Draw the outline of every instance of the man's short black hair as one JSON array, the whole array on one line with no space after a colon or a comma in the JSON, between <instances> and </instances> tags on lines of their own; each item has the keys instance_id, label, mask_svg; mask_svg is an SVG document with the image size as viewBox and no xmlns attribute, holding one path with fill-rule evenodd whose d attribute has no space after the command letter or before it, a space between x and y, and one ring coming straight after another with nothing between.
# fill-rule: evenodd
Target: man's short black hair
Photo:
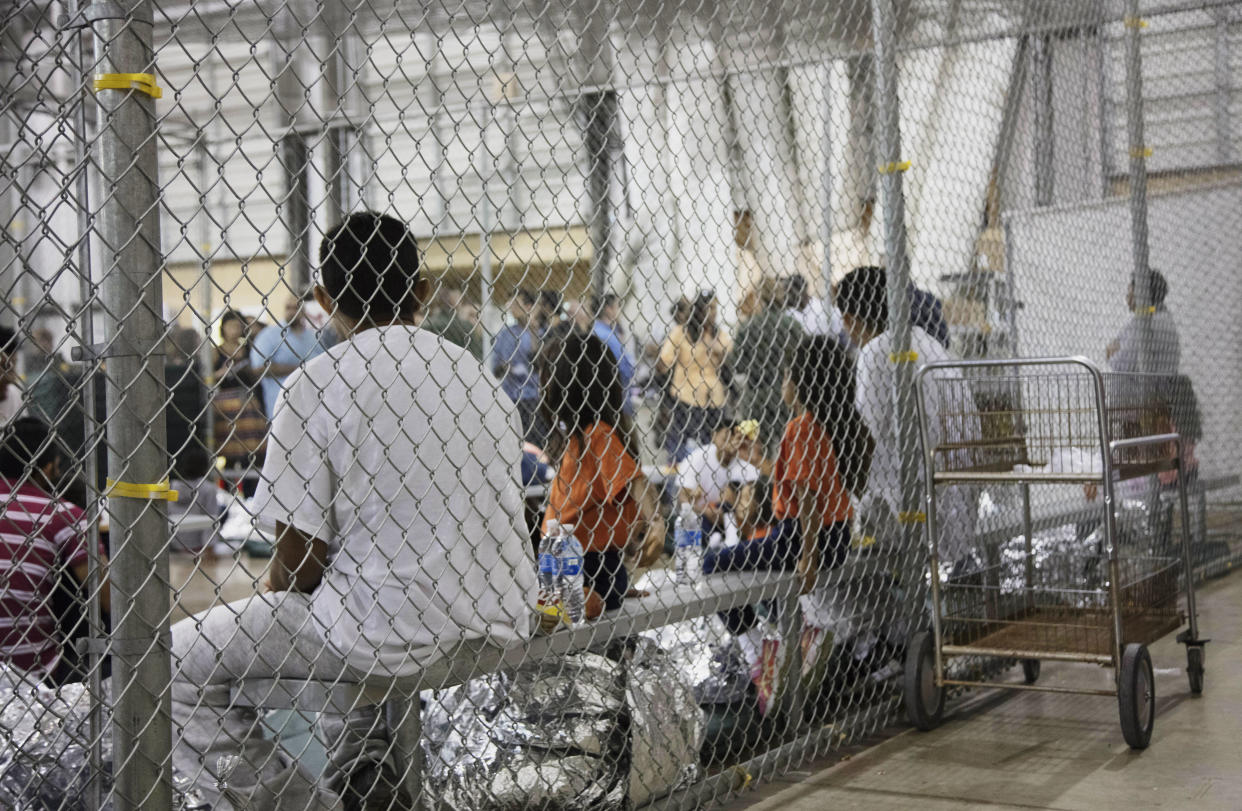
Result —
<instances>
[{"instance_id":1,"label":"man's short black hair","mask_svg":"<svg viewBox=\"0 0 1242 811\"><path fill-rule=\"evenodd\" d=\"M19 480L31 470L44 467L63 455L63 449L45 422L35 417L26 416L16 419L0 431L0 476L13 481Z\"/></svg>"},{"instance_id":2,"label":"man's short black hair","mask_svg":"<svg viewBox=\"0 0 1242 811\"><path fill-rule=\"evenodd\" d=\"M417 243L404 223L392 217L374 212L354 213L326 233L318 251L322 284L341 312L352 319L384 322L399 318L412 318L417 307L414 291L419 280L420 258Z\"/></svg>"},{"instance_id":3,"label":"man's short black hair","mask_svg":"<svg viewBox=\"0 0 1242 811\"><path fill-rule=\"evenodd\" d=\"M888 321L887 281L885 268L875 266L864 266L853 269L839 284L836 295L836 304L841 313L857 318L873 330L882 331L887 329Z\"/></svg>"},{"instance_id":4,"label":"man's short black hair","mask_svg":"<svg viewBox=\"0 0 1242 811\"><path fill-rule=\"evenodd\" d=\"M1153 269L1149 269L1149 305L1159 307L1163 305L1168 293L1168 283L1163 274L1158 271ZM1137 292L1137 286L1138 274L1131 278L1131 284Z\"/></svg>"}]
</instances>

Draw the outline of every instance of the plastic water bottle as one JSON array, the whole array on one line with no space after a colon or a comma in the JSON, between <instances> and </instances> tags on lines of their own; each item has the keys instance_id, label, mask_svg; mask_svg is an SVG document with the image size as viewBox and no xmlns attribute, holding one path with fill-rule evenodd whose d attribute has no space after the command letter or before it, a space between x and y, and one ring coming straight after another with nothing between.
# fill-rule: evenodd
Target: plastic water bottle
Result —
<instances>
[{"instance_id":1,"label":"plastic water bottle","mask_svg":"<svg viewBox=\"0 0 1242 811\"><path fill-rule=\"evenodd\" d=\"M546 533L541 539L538 550L537 561L538 605L540 611L548 614L559 615L560 593L559 563L556 546L561 534L560 523L550 519Z\"/></svg>"},{"instance_id":2,"label":"plastic water bottle","mask_svg":"<svg viewBox=\"0 0 1242 811\"><path fill-rule=\"evenodd\" d=\"M585 605L583 559L584 554L582 546L572 533L573 525L561 525L558 539L556 543L559 579L559 586L562 608L569 623L574 627L582 625L585 621Z\"/></svg>"},{"instance_id":3,"label":"plastic water bottle","mask_svg":"<svg viewBox=\"0 0 1242 811\"><path fill-rule=\"evenodd\" d=\"M688 503L683 503L675 525L675 541L673 578L675 583L697 585L702 581L703 550L701 521Z\"/></svg>"}]
</instances>

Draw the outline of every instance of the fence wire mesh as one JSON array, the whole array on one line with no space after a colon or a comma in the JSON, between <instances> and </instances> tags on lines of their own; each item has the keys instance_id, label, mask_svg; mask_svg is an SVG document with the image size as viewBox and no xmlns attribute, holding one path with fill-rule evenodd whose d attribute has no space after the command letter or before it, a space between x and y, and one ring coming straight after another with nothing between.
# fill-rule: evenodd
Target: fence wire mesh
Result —
<instances>
[{"instance_id":1,"label":"fence wire mesh","mask_svg":"<svg viewBox=\"0 0 1242 811\"><path fill-rule=\"evenodd\" d=\"M0 3L0 347L3 363L0 538L0 805L17 809L444 809L706 807L899 720L933 610L915 371L927 361L1080 355L1138 385L1108 388L1104 436L1083 380L1009 373L958 377L926 416L930 457L1001 478L935 488L945 633L967 646L986 634L1035 635L1040 651L1078 645L1105 657L1118 641L1106 620L1109 545L1119 547L1127 622L1179 624L1177 577L1223 572L1237 556L1242 218L1242 2L1188 1L806 0L781 4L654 2L8 0ZM1114 523L1098 486L1067 474L1101 471L1101 440L1180 433L1186 457L1116 483ZM1004 678L1014 658L959 656L953 678ZM1190 533L1181 530L1178 485L1189 487Z\"/></svg>"}]
</instances>

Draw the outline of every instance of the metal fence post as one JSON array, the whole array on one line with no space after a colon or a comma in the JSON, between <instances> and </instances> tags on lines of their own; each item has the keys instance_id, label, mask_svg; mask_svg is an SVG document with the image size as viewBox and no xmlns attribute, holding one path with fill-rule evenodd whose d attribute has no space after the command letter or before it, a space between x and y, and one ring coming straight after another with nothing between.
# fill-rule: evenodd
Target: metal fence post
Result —
<instances>
[{"instance_id":1,"label":"metal fence post","mask_svg":"<svg viewBox=\"0 0 1242 811\"><path fill-rule=\"evenodd\" d=\"M1127 122L1130 169L1130 201L1132 244L1134 267L1133 273L1135 302L1139 313L1147 313L1156 302L1151 301L1147 206L1147 170L1146 161L1149 151L1145 144L1141 46L1141 30L1145 22L1139 17L1139 0L1128 0L1124 22L1126 30L1125 55ZM1150 318L1142 318L1140 334L1140 371L1151 372L1154 350Z\"/></svg>"},{"instance_id":2,"label":"metal fence post","mask_svg":"<svg viewBox=\"0 0 1242 811\"><path fill-rule=\"evenodd\" d=\"M910 362L908 354L911 345L910 304L910 271L908 263L902 174L904 167L899 126L899 107L897 79L896 18L892 0L872 0L872 21L875 46L876 129L875 133L884 219L884 240L887 263L889 328L896 371L894 396L900 461L902 548L907 555L917 548L922 526L912 519L920 512L920 457L913 375L917 362Z\"/></svg>"},{"instance_id":3,"label":"metal fence post","mask_svg":"<svg viewBox=\"0 0 1242 811\"><path fill-rule=\"evenodd\" d=\"M306 292L311 280L309 182L310 152L305 133L300 125L299 113L308 106L304 96L304 88L299 70L303 32L298 28L291 0L278 13L274 26L276 37L272 47L273 61L272 70L275 76L275 96L279 118L279 163L284 175L283 195L278 201L288 238L286 283L294 295L301 295Z\"/></svg>"},{"instance_id":4,"label":"metal fence post","mask_svg":"<svg viewBox=\"0 0 1242 811\"><path fill-rule=\"evenodd\" d=\"M117 481L149 485L165 480L168 466L164 450L166 389L164 379L160 233L154 98L137 89L98 89L96 95L99 112L94 159L103 193L94 226L100 249L105 344L100 353L106 358L107 428L110 476ZM163 501L123 497L110 499L113 560L110 570L113 605L112 649L115 807L119 810L172 808L170 703L168 518ZM153 73L152 16L148 0L138 0L126 11L111 3L94 5L86 11L94 31L96 75Z\"/></svg>"}]
</instances>

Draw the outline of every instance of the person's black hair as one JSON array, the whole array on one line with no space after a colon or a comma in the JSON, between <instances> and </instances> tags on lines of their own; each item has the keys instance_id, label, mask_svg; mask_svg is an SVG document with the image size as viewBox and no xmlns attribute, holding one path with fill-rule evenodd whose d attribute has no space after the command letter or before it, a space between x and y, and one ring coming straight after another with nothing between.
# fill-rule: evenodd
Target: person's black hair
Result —
<instances>
[{"instance_id":1,"label":"person's black hair","mask_svg":"<svg viewBox=\"0 0 1242 811\"><path fill-rule=\"evenodd\" d=\"M617 303L619 297L614 293L606 293L602 295L592 294L588 300L589 312L594 319L599 319L605 309Z\"/></svg>"},{"instance_id":2,"label":"person's black hair","mask_svg":"<svg viewBox=\"0 0 1242 811\"><path fill-rule=\"evenodd\" d=\"M629 453L638 459L629 418L624 413L625 394L621 384L616 357L603 341L592 333L582 334L570 328L563 331L558 327L544 339L537 362L537 369L541 382L540 408L547 422L553 429L547 451L552 458L559 458L569 442L598 422L603 422L616 429Z\"/></svg>"},{"instance_id":3,"label":"person's black hair","mask_svg":"<svg viewBox=\"0 0 1242 811\"><path fill-rule=\"evenodd\" d=\"M858 319L873 330L882 332L888 325L887 277L885 269L877 266L862 266L854 269L839 283L836 294L836 304L841 313Z\"/></svg>"},{"instance_id":4,"label":"person's black hair","mask_svg":"<svg viewBox=\"0 0 1242 811\"><path fill-rule=\"evenodd\" d=\"M1149 297L1149 306L1159 307L1163 306L1169 290L1168 283L1163 274L1158 271L1153 269L1149 269L1149 283L1148 287ZM1131 284L1137 292L1137 283L1138 275L1131 278Z\"/></svg>"},{"instance_id":5,"label":"person's black hair","mask_svg":"<svg viewBox=\"0 0 1242 811\"><path fill-rule=\"evenodd\" d=\"M12 328L5 326L0 326L0 352L11 353L16 350L17 338L16 331Z\"/></svg>"},{"instance_id":6,"label":"person's black hair","mask_svg":"<svg viewBox=\"0 0 1242 811\"><path fill-rule=\"evenodd\" d=\"M0 475L7 479L16 481L33 470L42 468L64 455L63 449L47 424L42 420L35 417L26 416L14 420L0 432L3 439L0 443Z\"/></svg>"},{"instance_id":7,"label":"person's black hair","mask_svg":"<svg viewBox=\"0 0 1242 811\"><path fill-rule=\"evenodd\" d=\"M712 305L715 301L715 295L709 291L703 291L693 300L689 317L685 325L685 332L691 343L697 343L703 336L708 327L716 326L708 323Z\"/></svg>"},{"instance_id":8,"label":"person's black hair","mask_svg":"<svg viewBox=\"0 0 1242 811\"><path fill-rule=\"evenodd\" d=\"M536 302L538 298L538 292L528 288L523 287L517 289L514 294L515 299L524 303L528 306L533 306Z\"/></svg>"},{"instance_id":9,"label":"person's black hair","mask_svg":"<svg viewBox=\"0 0 1242 811\"><path fill-rule=\"evenodd\" d=\"M796 343L789 357L789 373L800 401L830 436L841 480L851 492L859 493L865 485L870 461L870 435L856 407L856 388L854 363L836 339L830 336L813 335L804 337Z\"/></svg>"},{"instance_id":10,"label":"person's black hair","mask_svg":"<svg viewBox=\"0 0 1242 811\"><path fill-rule=\"evenodd\" d=\"M243 328L247 327L248 323L244 316L239 312L233 309L228 309L221 315L220 323L221 327L235 321L242 324Z\"/></svg>"},{"instance_id":11,"label":"person's black hair","mask_svg":"<svg viewBox=\"0 0 1242 811\"><path fill-rule=\"evenodd\" d=\"M325 234L319 250L320 273L324 288L343 314L357 321L368 320L379 323L412 318L418 306L414 291L419 280L420 258L417 243L404 223L392 217L374 212L353 213Z\"/></svg>"}]
</instances>

